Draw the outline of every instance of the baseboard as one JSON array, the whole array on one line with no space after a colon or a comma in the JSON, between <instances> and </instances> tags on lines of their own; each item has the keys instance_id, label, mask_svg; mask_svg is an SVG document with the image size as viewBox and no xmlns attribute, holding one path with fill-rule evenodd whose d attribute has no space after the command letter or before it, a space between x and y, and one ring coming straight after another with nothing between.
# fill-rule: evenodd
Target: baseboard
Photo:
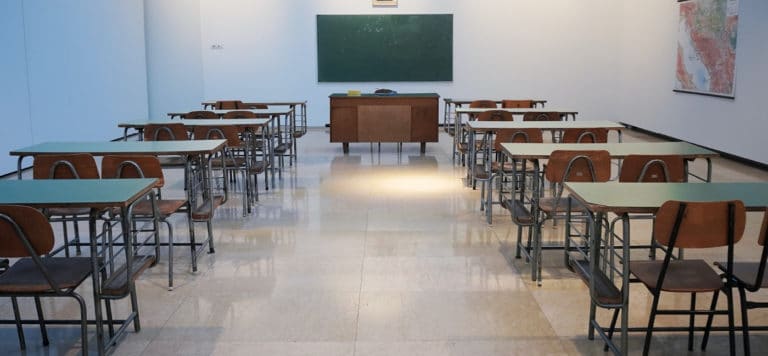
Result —
<instances>
[{"instance_id":1,"label":"baseboard","mask_svg":"<svg viewBox=\"0 0 768 356\"><path fill-rule=\"evenodd\" d=\"M722 157L757 169L768 171L768 164L763 163L716 149L694 143L692 143L697 145L716 152ZM677 138L635 126L620 121L619 123L634 131L658 138L670 141L683 141Z\"/></svg>"}]
</instances>

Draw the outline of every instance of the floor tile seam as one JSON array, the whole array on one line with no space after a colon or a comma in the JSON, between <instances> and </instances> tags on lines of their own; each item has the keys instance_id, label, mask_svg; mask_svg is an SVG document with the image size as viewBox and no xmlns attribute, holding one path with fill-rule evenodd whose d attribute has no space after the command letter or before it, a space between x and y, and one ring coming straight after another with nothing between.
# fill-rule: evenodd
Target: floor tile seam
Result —
<instances>
[{"instance_id":1,"label":"floor tile seam","mask_svg":"<svg viewBox=\"0 0 768 356\"><path fill-rule=\"evenodd\" d=\"M366 212L366 218L365 227L363 235L363 252L361 257L360 266L360 278L358 292L356 312L355 319L355 330L353 340L352 352L352 356L355 356L357 351L357 341L359 332L360 322L361 300L362 302L364 275L363 275L365 268L365 262L367 254L367 240L369 221L369 216Z\"/></svg>"},{"instance_id":2,"label":"floor tile seam","mask_svg":"<svg viewBox=\"0 0 768 356\"><path fill-rule=\"evenodd\" d=\"M173 318L180 309L183 304L187 302L187 300L192 297L187 295L181 295L181 300L176 306L174 310L169 315L167 319L163 322L161 326L158 327L158 330L164 330L168 324ZM156 341L161 332L159 332L150 337L147 343L141 351L140 355L145 355L151 344ZM167 293L173 293L171 290Z\"/></svg>"}]
</instances>

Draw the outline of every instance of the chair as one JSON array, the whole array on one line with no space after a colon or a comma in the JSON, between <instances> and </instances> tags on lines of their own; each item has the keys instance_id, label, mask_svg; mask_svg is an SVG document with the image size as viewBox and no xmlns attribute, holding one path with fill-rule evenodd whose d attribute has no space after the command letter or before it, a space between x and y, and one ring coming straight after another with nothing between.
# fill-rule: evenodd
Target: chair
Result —
<instances>
[{"instance_id":1,"label":"chair","mask_svg":"<svg viewBox=\"0 0 768 356\"><path fill-rule=\"evenodd\" d=\"M548 166L544 173L544 177L553 185L554 190L553 195L544 197L538 192L540 184L536 184L532 197L532 211L535 223L532 245L530 240L525 246L518 238L517 257L523 251L532 262L532 279L541 284L541 251L546 248L542 246L542 237L541 230L545 221L549 219L565 219L570 208L568 201L562 197L565 182L605 182L609 180L611 167L610 154L603 150L557 150L552 152L549 158ZM567 253L568 247L568 236L566 236L564 245ZM564 248L561 246L549 246L545 249L558 248Z\"/></svg>"},{"instance_id":2,"label":"chair","mask_svg":"<svg viewBox=\"0 0 768 356\"><path fill-rule=\"evenodd\" d=\"M523 115L523 121L562 121L562 117L561 113L557 112L528 112Z\"/></svg>"},{"instance_id":3,"label":"chair","mask_svg":"<svg viewBox=\"0 0 768 356\"><path fill-rule=\"evenodd\" d=\"M685 164L683 158L677 155L628 155L623 159L619 175L619 182L686 182Z\"/></svg>"},{"instance_id":4,"label":"chair","mask_svg":"<svg viewBox=\"0 0 768 356\"><path fill-rule=\"evenodd\" d=\"M473 189L475 189L477 179L482 181L483 192L485 189L485 184L490 178L490 164L492 156L491 147L493 140L493 134L487 131L483 136L481 140L474 140L475 144L474 151L474 157L471 157L471 164L475 164L472 168L472 177L471 175ZM478 114L476 121L513 121L513 117L511 113L501 110L492 110ZM479 155L482 158L478 159Z\"/></svg>"},{"instance_id":5,"label":"chair","mask_svg":"<svg viewBox=\"0 0 768 356\"><path fill-rule=\"evenodd\" d=\"M240 171L243 176L244 185L243 192L243 217L249 209L252 195L255 197L255 201L258 201L258 182L257 175L265 173L265 187L268 183L266 172L268 167L268 161L265 156L266 152L262 151L262 160L255 160L256 148L248 144L253 142L251 136L246 134L246 141L241 140L240 136L236 128L232 126L209 126L205 127L196 127L194 131L194 139L227 139L227 146L223 160L213 160L214 165L219 165L221 169L231 172ZM250 175L253 174L254 188L251 192Z\"/></svg>"},{"instance_id":6,"label":"chair","mask_svg":"<svg viewBox=\"0 0 768 356\"><path fill-rule=\"evenodd\" d=\"M681 155L628 155L622 161L619 173L619 182L686 182L685 162ZM631 248L649 248L649 256L652 260L656 258L656 249L659 247L652 235L650 245L632 245ZM622 237L614 233L616 225L622 218L616 217L611 222L607 232L616 239L623 242ZM632 214L627 217L633 219L654 219L654 215Z\"/></svg>"},{"instance_id":7,"label":"chair","mask_svg":"<svg viewBox=\"0 0 768 356\"><path fill-rule=\"evenodd\" d=\"M514 121L513 115L509 112L504 110L491 110L487 111L481 113L477 115L477 121Z\"/></svg>"},{"instance_id":8,"label":"chair","mask_svg":"<svg viewBox=\"0 0 768 356\"><path fill-rule=\"evenodd\" d=\"M731 288L735 285L733 277L734 267L734 244L741 240L745 227L746 211L742 201L696 202L666 201L658 210L653 233L658 242L666 247L665 257L662 261L651 260L629 261L629 272L650 291L653 298L644 344L643 355L647 355L649 351L656 315L688 315L688 351L693 349L694 317L701 314L709 316L708 325L714 314L728 314L730 353L735 354L735 334L732 293ZM721 275L702 259L673 259L672 251L675 247L690 249L719 248L725 247L726 261ZM662 292L675 293L691 293L690 310L659 310L659 300ZM713 293L712 307L707 310L696 310L696 297L697 293ZM728 301L728 311L714 310L719 290L724 290ZM618 309L616 309L609 333L609 338L614 330ZM706 341L702 341L702 348L706 347Z\"/></svg>"},{"instance_id":9,"label":"chair","mask_svg":"<svg viewBox=\"0 0 768 356\"><path fill-rule=\"evenodd\" d=\"M48 345L48 339L39 299L41 297L70 297L76 300L80 309L80 323L82 354L88 355L87 315L85 301L75 290L92 274L91 257L69 257L65 258L41 257L51 252L54 245L53 230L43 214L34 208L22 206L7 205L0 208L0 256L18 259L0 275L0 296L11 297L21 350L26 348L18 305L16 301L18 297L34 296L44 345Z\"/></svg>"},{"instance_id":10,"label":"chair","mask_svg":"<svg viewBox=\"0 0 768 356\"><path fill-rule=\"evenodd\" d=\"M454 158L457 154L461 157L462 166L465 162L465 156L468 151L468 145L467 141L466 134L461 128L463 123L457 121L458 126L457 127L460 134L455 136L455 144L453 152ZM497 108L496 102L492 100L476 100L469 103L469 108Z\"/></svg>"},{"instance_id":11,"label":"chair","mask_svg":"<svg viewBox=\"0 0 768 356\"><path fill-rule=\"evenodd\" d=\"M233 111L230 111L225 113L222 118L225 119L252 118L257 118L256 114L250 111L242 110L237 110Z\"/></svg>"},{"instance_id":12,"label":"chair","mask_svg":"<svg viewBox=\"0 0 768 356\"><path fill-rule=\"evenodd\" d=\"M523 121L562 121L563 117L560 112L528 112L523 115ZM553 142L558 142L556 132L552 130L551 134L551 138Z\"/></svg>"},{"instance_id":13,"label":"chair","mask_svg":"<svg viewBox=\"0 0 768 356\"><path fill-rule=\"evenodd\" d=\"M244 108L243 103L239 100L219 100L214 104L214 108L217 110L231 110L242 109Z\"/></svg>"},{"instance_id":14,"label":"chair","mask_svg":"<svg viewBox=\"0 0 768 356\"><path fill-rule=\"evenodd\" d=\"M144 131L144 140L149 141L161 141L184 140L188 140L189 138L188 132L186 126L182 123L168 123L166 124L150 124L145 126Z\"/></svg>"},{"instance_id":15,"label":"chair","mask_svg":"<svg viewBox=\"0 0 768 356\"><path fill-rule=\"evenodd\" d=\"M75 154L35 155L33 165L33 179L99 179L100 177L96 163L93 157L88 153ZM43 213L48 217L50 222L62 222L64 245L56 249L51 253L56 254L62 250L64 251L66 257L69 257L69 249L70 243L67 223L72 222L75 237L72 242L75 246L77 255L81 253L79 223L81 221L89 221L90 217L90 209L86 208L72 208L63 207L59 208L54 208L44 209Z\"/></svg>"},{"instance_id":16,"label":"chair","mask_svg":"<svg viewBox=\"0 0 768 356\"><path fill-rule=\"evenodd\" d=\"M518 226L518 234L522 234L522 227L531 222L529 210L525 209L515 209L520 205L515 202L520 200L513 198L505 201L502 196L504 192L501 187L504 183L504 177L511 174L517 175L511 179L511 187L507 190L513 193L518 190L521 197L525 194L524 190L525 186L519 183L522 179L520 174L526 174L532 171L529 164L523 165L519 162L506 162L506 155L502 152L501 143L543 143L542 129L503 129L496 132L493 144L496 157L490 168L489 188L485 201L488 202L486 208L486 216L488 224L492 223L492 215L494 179L502 178L499 182L499 196L498 202L510 211L513 220Z\"/></svg>"},{"instance_id":17,"label":"chair","mask_svg":"<svg viewBox=\"0 0 768 356\"><path fill-rule=\"evenodd\" d=\"M502 100L502 108L533 108L533 101L531 100Z\"/></svg>"},{"instance_id":18,"label":"chair","mask_svg":"<svg viewBox=\"0 0 768 356\"><path fill-rule=\"evenodd\" d=\"M183 115L184 120L185 119L218 119L218 118L217 114L211 111L192 111Z\"/></svg>"},{"instance_id":19,"label":"chair","mask_svg":"<svg viewBox=\"0 0 768 356\"><path fill-rule=\"evenodd\" d=\"M262 104L255 104L248 107L251 109L268 109L268 105ZM257 113L256 118L268 118L271 116L267 114L258 114Z\"/></svg>"},{"instance_id":20,"label":"chair","mask_svg":"<svg viewBox=\"0 0 768 356\"><path fill-rule=\"evenodd\" d=\"M760 232L758 238L758 245L762 247L759 261L755 262L734 262L732 266L732 280L739 292L740 299L744 353L746 355L750 355L750 350L748 310L759 308L768 308L768 302L751 301L747 299L747 292L755 293L768 286L768 280L766 277L766 262L768 259L768 244L765 243L768 238L768 211L763 216L763 220ZM723 272L728 272L728 261L716 262L715 265ZM711 315L708 319L703 344L705 348L712 320Z\"/></svg>"},{"instance_id":21,"label":"chair","mask_svg":"<svg viewBox=\"0 0 768 356\"><path fill-rule=\"evenodd\" d=\"M603 128L569 128L562 131L561 143L607 143L608 135L607 129Z\"/></svg>"},{"instance_id":22,"label":"chair","mask_svg":"<svg viewBox=\"0 0 768 356\"><path fill-rule=\"evenodd\" d=\"M159 159L155 156L147 155L107 155L102 158L102 174L104 178L156 178L157 182L154 187L156 191L154 206L150 200L142 200L133 207L133 221L142 220L153 220L156 216L159 221L165 224L168 230L169 261L168 274L169 291L173 289L173 255L174 239L173 228L168 218L175 213L185 213L189 220L189 207L187 199L163 199L161 189L164 185L165 180ZM159 243L156 243L155 247L159 249ZM190 242L194 247L194 239ZM198 269L195 264L193 270ZM154 232L159 235L159 230Z\"/></svg>"}]
</instances>

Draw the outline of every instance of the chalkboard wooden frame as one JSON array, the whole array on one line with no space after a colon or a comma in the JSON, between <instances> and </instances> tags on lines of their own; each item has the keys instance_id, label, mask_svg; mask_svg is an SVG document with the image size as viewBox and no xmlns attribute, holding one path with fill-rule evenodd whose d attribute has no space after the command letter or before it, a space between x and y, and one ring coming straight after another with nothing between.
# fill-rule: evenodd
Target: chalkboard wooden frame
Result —
<instances>
[{"instance_id":1,"label":"chalkboard wooden frame","mask_svg":"<svg viewBox=\"0 0 768 356\"><path fill-rule=\"evenodd\" d=\"M317 15L317 24L318 82L398 82L453 81L453 14L417 14L399 15Z\"/></svg>"}]
</instances>

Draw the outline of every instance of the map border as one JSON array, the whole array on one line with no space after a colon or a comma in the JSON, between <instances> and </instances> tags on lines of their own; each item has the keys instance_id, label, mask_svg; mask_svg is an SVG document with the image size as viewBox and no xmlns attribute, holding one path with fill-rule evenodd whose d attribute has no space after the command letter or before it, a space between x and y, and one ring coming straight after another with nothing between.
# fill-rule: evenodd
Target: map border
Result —
<instances>
[{"instance_id":1,"label":"map border","mask_svg":"<svg viewBox=\"0 0 768 356\"><path fill-rule=\"evenodd\" d=\"M675 76L673 92L685 93L702 95L723 98L731 99L735 99L736 79L736 62L734 58L734 66L733 70L734 74L733 83L733 87L730 94L723 94L714 92L689 90L678 88L677 71L677 64L675 64ZM678 19L678 23L680 16L680 7L681 3L692 1L699 1L697 0L677 0L678 5L677 7ZM680 33L678 32L676 37L676 41L679 41L680 37ZM738 54L737 47L734 50L734 56ZM738 35L738 21L736 25L737 37ZM677 54L675 54L675 62L677 62ZM737 15L738 17L738 10Z\"/></svg>"}]
</instances>

